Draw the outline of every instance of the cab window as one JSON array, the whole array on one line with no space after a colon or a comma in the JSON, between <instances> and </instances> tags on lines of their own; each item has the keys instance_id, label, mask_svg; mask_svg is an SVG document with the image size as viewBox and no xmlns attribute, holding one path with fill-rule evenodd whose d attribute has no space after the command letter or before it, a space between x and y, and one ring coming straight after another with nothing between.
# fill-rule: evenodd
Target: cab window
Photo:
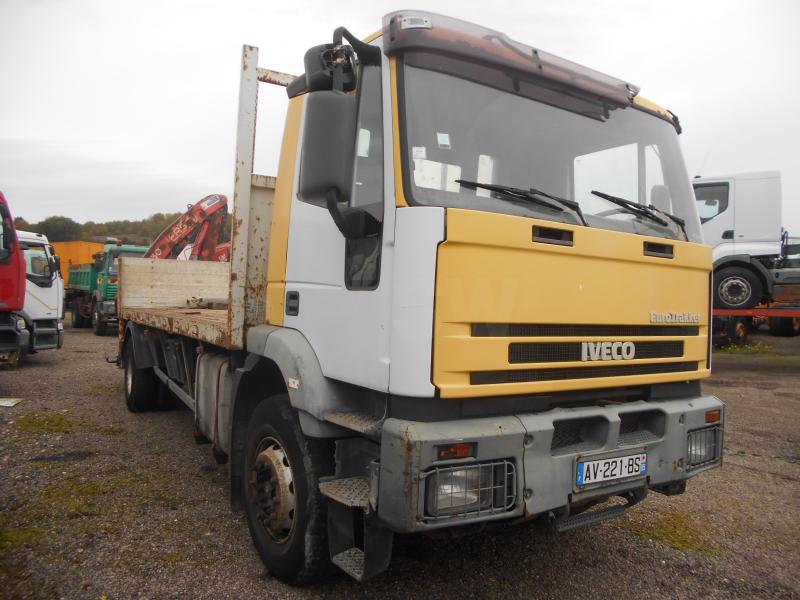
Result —
<instances>
[{"instance_id":1,"label":"cab window","mask_svg":"<svg viewBox=\"0 0 800 600\"><path fill-rule=\"evenodd\" d=\"M718 183L716 184L700 184L695 186L695 195L697 204L697 208L701 223L705 223L723 212L728 208L729 198L729 183Z\"/></svg>"}]
</instances>

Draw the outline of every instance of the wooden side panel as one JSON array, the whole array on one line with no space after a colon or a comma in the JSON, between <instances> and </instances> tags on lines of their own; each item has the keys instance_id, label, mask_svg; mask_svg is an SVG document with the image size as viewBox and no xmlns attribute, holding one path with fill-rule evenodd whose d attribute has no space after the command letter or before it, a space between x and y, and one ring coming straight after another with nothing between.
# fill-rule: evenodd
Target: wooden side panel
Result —
<instances>
[{"instance_id":1,"label":"wooden side panel","mask_svg":"<svg viewBox=\"0 0 800 600\"><path fill-rule=\"evenodd\" d=\"M122 258L119 275L120 283L118 302L121 308L187 308L187 301L191 298L200 298L217 301L228 298L229 264L209 261L186 261L138 258Z\"/></svg>"}]
</instances>

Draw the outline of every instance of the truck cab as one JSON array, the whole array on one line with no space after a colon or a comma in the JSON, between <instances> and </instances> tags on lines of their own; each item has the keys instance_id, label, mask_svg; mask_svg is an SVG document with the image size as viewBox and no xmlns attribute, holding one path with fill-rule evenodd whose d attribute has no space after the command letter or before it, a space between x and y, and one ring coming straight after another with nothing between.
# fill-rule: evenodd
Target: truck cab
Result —
<instances>
[{"instance_id":1,"label":"truck cab","mask_svg":"<svg viewBox=\"0 0 800 600\"><path fill-rule=\"evenodd\" d=\"M25 301L23 309L18 313L22 318L29 333L29 343L27 348L23 348L23 353L34 353L41 350L61 348L64 340L63 319L64 285L60 273L59 260L45 235L37 233L18 231L18 235L26 269L26 282Z\"/></svg>"},{"instance_id":2,"label":"truck cab","mask_svg":"<svg viewBox=\"0 0 800 600\"><path fill-rule=\"evenodd\" d=\"M297 585L320 579L331 561L360 581L388 567L394 535L474 528L541 518L563 531L618 516L651 492L682 494L690 478L721 464L725 412L719 399L702 393L700 381L710 374L710 247L703 245L696 205L679 147L680 122L672 113L639 96L638 87L517 42L499 32L439 15L415 11L387 14L380 31L362 42L343 28L335 29L332 42L308 49L304 74L293 79L258 67L258 49L245 46L242 61L230 264L123 259L120 341L126 403L133 412L160 408L165 390L194 410L196 426L230 467L232 506L244 509L255 545L273 575ZM276 180L252 173L258 81L287 85L289 101ZM227 307L207 302L187 309L188 297L227 298Z\"/></svg>"},{"instance_id":3,"label":"truck cab","mask_svg":"<svg viewBox=\"0 0 800 600\"><path fill-rule=\"evenodd\" d=\"M27 346L30 337L23 320L17 312L22 309L25 299L25 261L21 251L18 237L8 203L1 191L0 194L0 363L16 366L21 355L20 349Z\"/></svg>"}]
</instances>

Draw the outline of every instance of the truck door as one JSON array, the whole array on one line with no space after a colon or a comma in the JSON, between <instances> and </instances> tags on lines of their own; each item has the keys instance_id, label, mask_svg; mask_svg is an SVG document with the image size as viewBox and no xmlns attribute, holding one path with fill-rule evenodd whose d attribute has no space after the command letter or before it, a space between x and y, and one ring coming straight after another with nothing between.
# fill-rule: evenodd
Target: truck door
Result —
<instances>
[{"instance_id":1,"label":"truck door","mask_svg":"<svg viewBox=\"0 0 800 600\"><path fill-rule=\"evenodd\" d=\"M714 247L714 259L722 255L735 253L733 247L735 231L735 204L733 200L735 191L733 180L722 180L710 182L695 183L694 188L698 212L701 220L704 242ZM721 255L723 248L728 248Z\"/></svg>"},{"instance_id":2,"label":"truck door","mask_svg":"<svg viewBox=\"0 0 800 600\"><path fill-rule=\"evenodd\" d=\"M55 267L55 262L47 244L25 241L21 243L26 265L26 296L24 310L28 317L35 321L45 319L57 319L61 317L63 301L63 285Z\"/></svg>"},{"instance_id":3,"label":"truck door","mask_svg":"<svg viewBox=\"0 0 800 600\"><path fill-rule=\"evenodd\" d=\"M305 335L315 350L324 374L329 377L377 390L387 390L389 378L389 344L394 216L393 198L385 189L385 182L391 180L383 160L392 153L384 147L384 140L390 139L391 118L384 116L389 101L384 102L384 88L389 82L381 76L387 67L384 59L384 66L362 66L358 86L358 126L354 185L350 203L369 212L382 226L382 235L355 240L345 240L325 206L306 202L293 195L286 272L286 312L283 325L297 329Z\"/></svg>"},{"instance_id":4,"label":"truck door","mask_svg":"<svg viewBox=\"0 0 800 600\"><path fill-rule=\"evenodd\" d=\"M762 174L736 178L735 214L735 248L737 254L766 254L778 252L781 227L781 198L780 179L777 173L766 172ZM772 250L768 250L771 242Z\"/></svg>"}]
</instances>

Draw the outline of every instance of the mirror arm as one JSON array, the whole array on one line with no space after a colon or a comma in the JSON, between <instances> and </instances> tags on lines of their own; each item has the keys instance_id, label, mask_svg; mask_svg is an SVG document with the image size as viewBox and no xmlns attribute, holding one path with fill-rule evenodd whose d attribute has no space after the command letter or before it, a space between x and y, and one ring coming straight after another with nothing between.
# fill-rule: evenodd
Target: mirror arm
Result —
<instances>
[{"instance_id":1,"label":"mirror arm","mask_svg":"<svg viewBox=\"0 0 800 600\"><path fill-rule=\"evenodd\" d=\"M353 231L345 220L340 210L339 206L340 192L336 187L331 187L326 194L326 202L327 208L333 220L337 227L346 239L356 239L360 237L357 232Z\"/></svg>"},{"instance_id":2,"label":"mirror arm","mask_svg":"<svg viewBox=\"0 0 800 600\"><path fill-rule=\"evenodd\" d=\"M334 30L333 39L334 48L340 47L343 39L347 40L355 51L358 57L359 62L363 65L381 65L381 49L377 46L366 43L356 37L344 27L339 27Z\"/></svg>"}]
</instances>

